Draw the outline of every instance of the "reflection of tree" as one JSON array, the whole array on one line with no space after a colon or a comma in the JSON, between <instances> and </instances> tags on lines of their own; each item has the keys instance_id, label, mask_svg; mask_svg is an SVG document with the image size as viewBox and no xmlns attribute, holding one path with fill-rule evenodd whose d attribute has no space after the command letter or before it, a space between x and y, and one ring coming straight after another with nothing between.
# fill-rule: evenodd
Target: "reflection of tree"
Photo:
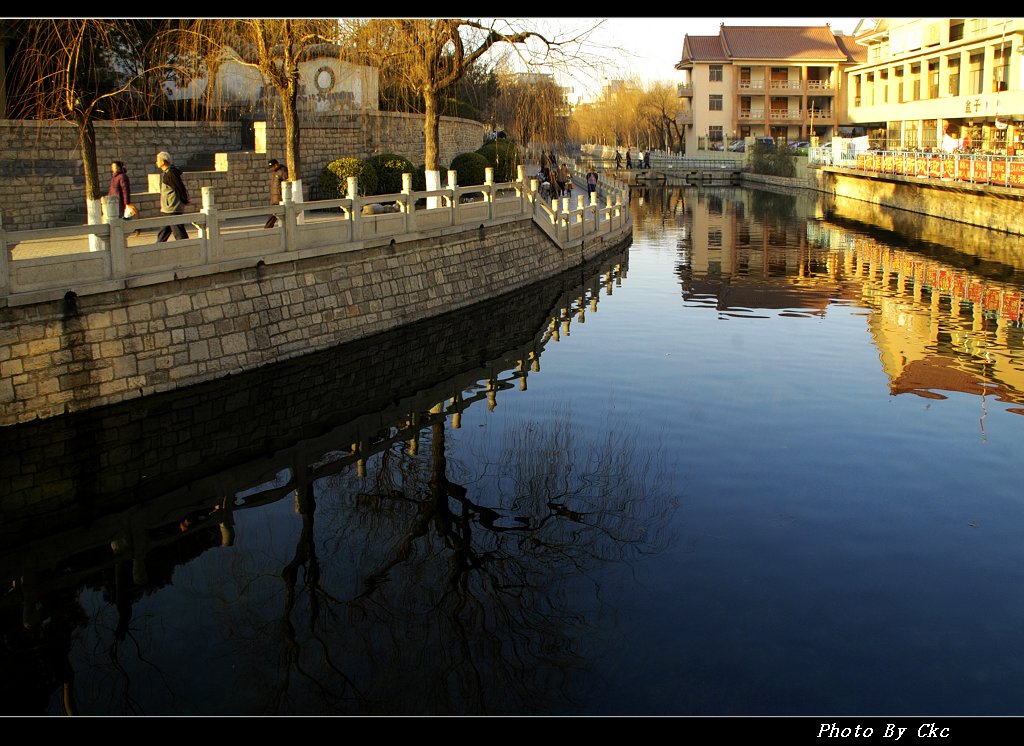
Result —
<instances>
[{"instance_id":1,"label":"reflection of tree","mask_svg":"<svg viewBox=\"0 0 1024 746\"><path fill-rule=\"evenodd\" d=\"M659 532L673 506L660 502L655 488L661 472L628 432L610 432L600 444L579 445L570 416L516 428L489 452L466 454L467 461L449 461L445 420L439 417L429 427L430 448L417 451L399 442L370 462L371 473L362 481L349 472L317 481L319 516L315 548L311 498L299 498L302 529L295 557L285 567L286 585L284 659L271 693L270 711L311 713L452 714L545 713L571 707L571 694L581 686L589 655L587 632L600 626L600 573L664 548L664 537ZM296 593L298 569L304 569L303 593ZM475 448L487 447L486 440L473 437Z\"/></svg>"}]
</instances>

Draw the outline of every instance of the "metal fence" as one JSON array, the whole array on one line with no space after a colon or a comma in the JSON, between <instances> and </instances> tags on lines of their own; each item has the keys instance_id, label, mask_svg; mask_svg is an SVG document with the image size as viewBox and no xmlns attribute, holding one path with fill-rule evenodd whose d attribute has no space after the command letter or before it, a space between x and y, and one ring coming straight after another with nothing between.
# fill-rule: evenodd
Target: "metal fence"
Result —
<instances>
[{"instance_id":1,"label":"metal fence","mask_svg":"<svg viewBox=\"0 0 1024 746\"><path fill-rule=\"evenodd\" d=\"M847 167L867 172L1005 187L1024 187L1024 156L1016 156L914 151L856 151L848 149L814 148L809 151L809 164Z\"/></svg>"}]
</instances>

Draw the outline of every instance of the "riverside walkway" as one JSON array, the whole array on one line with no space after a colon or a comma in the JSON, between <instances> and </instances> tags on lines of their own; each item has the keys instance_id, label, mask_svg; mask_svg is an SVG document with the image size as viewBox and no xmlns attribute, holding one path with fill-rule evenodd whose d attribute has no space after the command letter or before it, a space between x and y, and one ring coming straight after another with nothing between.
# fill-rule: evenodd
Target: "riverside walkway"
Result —
<instances>
[{"instance_id":1,"label":"riverside walkway","mask_svg":"<svg viewBox=\"0 0 1024 746\"><path fill-rule=\"evenodd\" d=\"M281 205L218 210L213 188L203 187L201 211L126 221L117 216L116 199L106 198L103 223L67 227L5 232L0 222L0 307L53 300L71 293L82 295L237 268L257 261L265 264L359 248L367 244L407 239L431 231L447 232L472 230L497 221L531 216L562 249L587 237L609 232L630 221L622 184L604 183L588 200L583 189L573 197L549 201L539 198L537 180L525 177L522 165L514 182L496 183L489 168L483 185L458 186L457 173L449 170L447 187L430 191L412 191L410 174L405 174L402 193L358 197L355 179L350 179L346 198L305 202L295 200L302 190L298 182L286 182ZM156 231L171 224L184 225L190 238L156 243ZM278 217L277 225L269 229L263 227L270 214Z\"/></svg>"}]
</instances>

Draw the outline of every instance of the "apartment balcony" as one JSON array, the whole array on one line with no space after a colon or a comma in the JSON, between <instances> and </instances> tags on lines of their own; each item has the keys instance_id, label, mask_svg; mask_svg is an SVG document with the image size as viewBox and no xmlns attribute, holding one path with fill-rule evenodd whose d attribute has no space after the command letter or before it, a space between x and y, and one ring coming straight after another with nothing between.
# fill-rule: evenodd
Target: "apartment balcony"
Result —
<instances>
[{"instance_id":1,"label":"apartment balcony","mask_svg":"<svg viewBox=\"0 0 1024 746\"><path fill-rule=\"evenodd\" d=\"M693 83L679 83L677 87L677 96L681 98L686 97L693 97Z\"/></svg>"},{"instance_id":2,"label":"apartment balcony","mask_svg":"<svg viewBox=\"0 0 1024 746\"><path fill-rule=\"evenodd\" d=\"M677 123L684 125L694 125L694 115L693 111L686 111L678 114L677 119Z\"/></svg>"},{"instance_id":3,"label":"apartment balcony","mask_svg":"<svg viewBox=\"0 0 1024 746\"><path fill-rule=\"evenodd\" d=\"M741 80L737 82L737 91L751 91L764 93L765 87L765 80Z\"/></svg>"},{"instance_id":4,"label":"apartment balcony","mask_svg":"<svg viewBox=\"0 0 1024 746\"><path fill-rule=\"evenodd\" d=\"M833 112L830 110L825 110L813 109L808 111L809 119L813 121L831 121L833 118Z\"/></svg>"},{"instance_id":5,"label":"apartment balcony","mask_svg":"<svg viewBox=\"0 0 1024 746\"><path fill-rule=\"evenodd\" d=\"M770 109L770 120L773 122L802 122L802 111L798 108L791 108L789 109Z\"/></svg>"},{"instance_id":6,"label":"apartment balcony","mask_svg":"<svg viewBox=\"0 0 1024 746\"><path fill-rule=\"evenodd\" d=\"M772 93L787 92L791 92L795 94L800 94L803 90L803 83L800 81L770 81L770 90Z\"/></svg>"},{"instance_id":7,"label":"apartment balcony","mask_svg":"<svg viewBox=\"0 0 1024 746\"><path fill-rule=\"evenodd\" d=\"M811 79L806 82L806 88L808 92L820 93L823 92L827 93L835 91L835 84L828 80L821 80Z\"/></svg>"},{"instance_id":8,"label":"apartment balcony","mask_svg":"<svg viewBox=\"0 0 1024 746\"><path fill-rule=\"evenodd\" d=\"M745 121L763 121L765 117L764 109L749 109L745 110L740 110L737 115L738 120Z\"/></svg>"}]
</instances>

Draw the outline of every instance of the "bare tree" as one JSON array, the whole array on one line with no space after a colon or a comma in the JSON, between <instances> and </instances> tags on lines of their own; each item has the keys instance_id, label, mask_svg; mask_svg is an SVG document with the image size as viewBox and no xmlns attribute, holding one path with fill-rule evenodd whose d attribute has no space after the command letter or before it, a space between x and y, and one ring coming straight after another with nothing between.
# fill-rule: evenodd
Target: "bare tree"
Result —
<instances>
[{"instance_id":1,"label":"bare tree","mask_svg":"<svg viewBox=\"0 0 1024 746\"><path fill-rule=\"evenodd\" d=\"M285 132L285 148L287 168L293 180L301 177L300 132L298 101L300 90L299 62L313 45L336 41L337 22L329 19L250 18L246 19L200 19L191 23L185 36L191 56L209 59L209 85L211 89L219 65L228 61L253 69L274 89L280 101Z\"/></svg>"},{"instance_id":2,"label":"bare tree","mask_svg":"<svg viewBox=\"0 0 1024 746\"><path fill-rule=\"evenodd\" d=\"M8 74L9 117L32 119L59 119L71 122L77 127L84 174L87 208L98 214L96 207L101 194L96 157L95 121L99 119L119 119L140 117L154 100L138 88L156 69L165 67L166 59L152 51L168 38L172 24L152 23L144 35L134 21L84 18L63 19L27 19L8 22L7 32L15 36Z\"/></svg>"},{"instance_id":3,"label":"bare tree","mask_svg":"<svg viewBox=\"0 0 1024 746\"><path fill-rule=\"evenodd\" d=\"M342 21L342 36L352 61L371 65L398 77L396 82L423 99L424 108L425 166L428 172L436 170L439 162L439 138L440 100L445 89L461 79L470 67L497 45L506 44L518 49L523 60L535 63L539 56L548 65L567 64L593 29L565 38L551 37L534 30L513 27L506 21L499 30L498 20L488 24L478 20L456 19L393 19L347 19Z\"/></svg>"}]
</instances>

